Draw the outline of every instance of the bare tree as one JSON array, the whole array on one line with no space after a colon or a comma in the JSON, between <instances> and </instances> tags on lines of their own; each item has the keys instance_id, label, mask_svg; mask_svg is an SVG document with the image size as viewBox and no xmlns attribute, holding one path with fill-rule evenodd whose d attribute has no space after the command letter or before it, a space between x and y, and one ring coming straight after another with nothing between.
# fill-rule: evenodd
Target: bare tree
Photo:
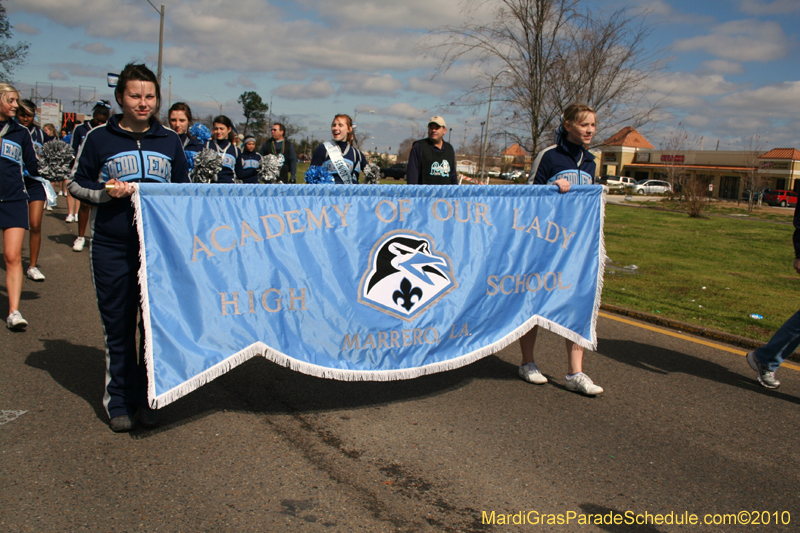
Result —
<instances>
[{"instance_id":1,"label":"bare tree","mask_svg":"<svg viewBox=\"0 0 800 533\"><path fill-rule=\"evenodd\" d=\"M764 148L766 144L759 134L755 134L743 141L746 154L743 166L748 167L747 171L741 173L741 178L742 190L748 195L748 211L752 212L754 205L754 195L758 189L762 187L767 182L764 177L759 175L760 157L764 152ZM759 196L759 206L761 201L763 194Z\"/></svg>"},{"instance_id":2,"label":"bare tree","mask_svg":"<svg viewBox=\"0 0 800 533\"><path fill-rule=\"evenodd\" d=\"M694 149L698 141L697 136L689 136L680 122L665 139L661 157L664 164L664 172L667 181L672 185L674 194L675 189L679 189L679 203L689 216L695 218L700 217L702 212L709 204L708 183L695 172L688 172L686 168L685 157L687 151Z\"/></svg>"},{"instance_id":3,"label":"bare tree","mask_svg":"<svg viewBox=\"0 0 800 533\"><path fill-rule=\"evenodd\" d=\"M400 145L398 149L396 162L407 162L409 157L412 146L416 139L415 137L410 137L403 140Z\"/></svg>"},{"instance_id":4,"label":"bare tree","mask_svg":"<svg viewBox=\"0 0 800 533\"><path fill-rule=\"evenodd\" d=\"M457 62L470 62L479 73L476 84L461 99L467 103L481 105L490 88L490 80L495 79L494 93L503 113L509 114L508 137L532 153L551 140L549 132L557 126L563 109L568 103L583 102L597 110L603 129L609 130L623 124L638 127L649 121L659 104L647 100L648 83L663 67L660 51L649 52L644 43L651 30L643 15L630 15L624 7L615 11L603 10L587 0L466 0L463 12L483 14L490 5L495 16L489 21L472 17L461 26L447 26L440 28L422 42L421 47L440 59L437 74L445 72ZM508 75L497 77L502 70L508 71Z\"/></svg>"},{"instance_id":5,"label":"bare tree","mask_svg":"<svg viewBox=\"0 0 800 533\"><path fill-rule=\"evenodd\" d=\"M0 5L0 79L5 80L9 80L15 69L23 64L27 56L29 49L29 43L23 42L12 44L7 43L12 37L11 26L8 20L5 6Z\"/></svg>"}]
</instances>

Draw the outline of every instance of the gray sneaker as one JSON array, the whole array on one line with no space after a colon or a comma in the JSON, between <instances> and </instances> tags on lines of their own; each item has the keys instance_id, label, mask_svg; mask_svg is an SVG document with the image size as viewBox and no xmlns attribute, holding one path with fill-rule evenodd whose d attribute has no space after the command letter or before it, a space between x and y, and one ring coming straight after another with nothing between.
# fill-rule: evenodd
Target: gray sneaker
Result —
<instances>
[{"instance_id":1,"label":"gray sneaker","mask_svg":"<svg viewBox=\"0 0 800 533\"><path fill-rule=\"evenodd\" d=\"M545 384L548 380L540 371L534 362L531 362L519 367L518 373L521 379L534 384Z\"/></svg>"},{"instance_id":2,"label":"gray sneaker","mask_svg":"<svg viewBox=\"0 0 800 533\"><path fill-rule=\"evenodd\" d=\"M132 430L135 426L136 422L133 417L127 414L121 415L111 418L109 423L110 429L114 432L128 432Z\"/></svg>"},{"instance_id":3,"label":"gray sneaker","mask_svg":"<svg viewBox=\"0 0 800 533\"><path fill-rule=\"evenodd\" d=\"M578 392L588 396L594 396L605 392L602 388L594 384L592 380L585 374L581 372L575 375L571 378L565 378L565 388L568 390Z\"/></svg>"},{"instance_id":4,"label":"gray sneaker","mask_svg":"<svg viewBox=\"0 0 800 533\"><path fill-rule=\"evenodd\" d=\"M12 311L7 318L7 328L14 331L19 331L24 329L29 323L23 318L18 310Z\"/></svg>"},{"instance_id":5,"label":"gray sneaker","mask_svg":"<svg viewBox=\"0 0 800 533\"><path fill-rule=\"evenodd\" d=\"M755 356L755 352L753 350L747 354L746 359L751 369L757 373L757 377L759 382L764 388L775 389L780 386L780 381L775 378L775 372L767 370Z\"/></svg>"}]
</instances>

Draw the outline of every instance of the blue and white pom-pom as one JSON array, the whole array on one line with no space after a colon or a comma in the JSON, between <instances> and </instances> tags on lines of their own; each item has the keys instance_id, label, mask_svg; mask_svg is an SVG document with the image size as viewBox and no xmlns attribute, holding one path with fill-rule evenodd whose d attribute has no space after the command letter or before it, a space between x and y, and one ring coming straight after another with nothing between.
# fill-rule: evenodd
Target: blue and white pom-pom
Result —
<instances>
[{"instance_id":1,"label":"blue and white pom-pom","mask_svg":"<svg viewBox=\"0 0 800 533\"><path fill-rule=\"evenodd\" d=\"M39 172L41 176L49 181L57 182L66 180L70 177L74 160L74 153L71 147L66 143L57 139L44 143L41 152L41 158L39 166Z\"/></svg>"},{"instance_id":2,"label":"blue and white pom-pom","mask_svg":"<svg viewBox=\"0 0 800 533\"><path fill-rule=\"evenodd\" d=\"M217 176L222 168L222 159L216 151L205 148L194 157L194 166L190 174L190 178L193 183L212 183L217 181Z\"/></svg>"},{"instance_id":3,"label":"blue and white pom-pom","mask_svg":"<svg viewBox=\"0 0 800 533\"><path fill-rule=\"evenodd\" d=\"M258 175L260 183L269 184L273 184L279 182L279 176L282 165L280 158L273 154L269 154L262 157L260 166L258 171Z\"/></svg>"},{"instance_id":4,"label":"blue and white pom-pom","mask_svg":"<svg viewBox=\"0 0 800 533\"><path fill-rule=\"evenodd\" d=\"M190 172L190 174L194 167L194 162L196 155L197 157L198 152L190 151L185 152L185 153L187 160L189 172Z\"/></svg>"},{"instance_id":5,"label":"blue and white pom-pom","mask_svg":"<svg viewBox=\"0 0 800 533\"><path fill-rule=\"evenodd\" d=\"M381 176L380 168L377 164L369 163L364 167L363 171L364 179L366 184L378 184Z\"/></svg>"},{"instance_id":6,"label":"blue and white pom-pom","mask_svg":"<svg viewBox=\"0 0 800 533\"><path fill-rule=\"evenodd\" d=\"M204 144L211 138L211 133L209 129L204 125L199 123L194 123L189 129L189 134L199 141Z\"/></svg>"},{"instance_id":7,"label":"blue and white pom-pom","mask_svg":"<svg viewBox=\"0 0 800 533\"><path fill-rule=\"evenodd\" d=\"M318 166L310 166L304 175L306 184L331 184L335 183L334 177L326 167Z\"/></svg>"}]
</instances>

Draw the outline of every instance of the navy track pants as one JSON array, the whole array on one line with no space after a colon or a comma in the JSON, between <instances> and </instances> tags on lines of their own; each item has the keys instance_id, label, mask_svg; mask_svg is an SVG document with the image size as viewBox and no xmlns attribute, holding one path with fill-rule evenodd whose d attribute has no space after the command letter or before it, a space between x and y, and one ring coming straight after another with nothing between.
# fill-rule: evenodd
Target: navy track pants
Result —
<instances>
[{"instance_id":1,"label":"navy track pants","mask_svg":"<svg viewBox=\"0 0 800 533\"><path fill-rule=\"evenodd\" d=\"M90 247L90 264L101 317L103 324L106 349L106 378L103 404L110 418L126 414L133 415L139 407L147 407L147 377L143 354L143 323L139 322L140 349L136 348L136 333L140 304L140 291L138 283L139 255L138 241L132 240L119 241L95 234Z\"/></svg>"}]
</instances>

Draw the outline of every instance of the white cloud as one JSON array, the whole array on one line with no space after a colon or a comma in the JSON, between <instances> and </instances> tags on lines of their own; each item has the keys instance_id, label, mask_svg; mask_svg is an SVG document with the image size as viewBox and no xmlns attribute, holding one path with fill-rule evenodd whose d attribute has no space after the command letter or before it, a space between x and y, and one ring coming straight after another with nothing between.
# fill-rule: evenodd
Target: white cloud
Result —
<instances>
[{"instance_id":1,"label":"white cloud","mask_svg":"<svg viewBox=\"0 0 800 533\"><path fill-rule=\"evenodd\" d=\"M40 34L40 30L24 22L14 24L13 28L14 30L24 34L34 36Z\"/></svg>"},{"instance_id":2,"label":"white cloud","mask_svg":"<svg viewBox=\"0 0 800 533\"><path fill-rule=\"evenodd\" d=\"M337 76L336 81L340 83L339 90L346 93L357 95L392 95L402 87L402 83L389 74L382 74L375 75L363 73L351 73Z\"/></svg>"},{"instance_id":3,"label":"white cloud","mask_svg":"<svg viewBox=\"0 0 800 533\"><path fill-rule=\"evenodd\" d=\"M723 76L716 74L701 75L684 72L673 72L663 74L651 82L652 85L658 88L658 92L666 94L698 97L718 95L729 93L737 89L738 85L725 80Z\"/></svg>"},{"instance_id":4,"label":"white cloud","mask_svg":"<svg viewBox=\"0 0 800 533\"><path fill-rule=\"evenodd\" d=\"M81 50L92 54L99 55L108 55L113 53L115 51L113 49L100 42L96 42L87 44L81 42L72 43L69 47L71 49Z\"/></svg>"},{"instance_id":5,"label":"white cloud","mask_svg":"<svg viewBox=\"0 0 800 533\"><path fill-rule=\"evenodd\" d=\"M718 101L720 105L736 109L740 113L746 111L750 112L783 114L795 108L800 100L800 81L788 81L751 90L742 91L725 96Z\"/></svg>"},{"instance_id":6,"label":"white cloud","mask_svg":"<svg viewBox=\"0 0 800 533\"><path fill-rule=\"evenodd\" d=\"M237 83L242 87L248 89L256 89L257 85L246 75L241 75L237 77Z\"/></svg>"},{"instance_id":7,"label":"white cloud","mask_svg":"<svg viewBox=\"0 0 800 533\"><path fill-rule=\"evenodd\" d=\"M800 12L800 3L794 0L741 0L740 4L740 8L742 12L753 15L763 15L786 14L796 12Z\"/></svg>"},{"instance_id":8,"label":"white cloud","mask_svg":"<svg viewBox=\"0 0 800 533\"><path fill-rule=\"evenodd\" d=\"M641 0L631 9L634 14L641 14L653 17L664 23L681 24L708 24L714 21L712 17L695 13L689 14L677 11L671 4L664 0Z\"/></svg>"},{"instance_id":9,"label":"white cloud","mask_svg":"<svg viewBox=\"0 0 800 533\"><path fill-rule=\"evenodd\" d=\"M426 110L415 107L407 103L396 103L382 109L377 110L377 114L392 116L404 119L413 120L417 120L426 113Z\"/></svg>"},{"instance_id":10,"label":"white cloud","mask_svg":"<svg viewBox=\"0 0 800 533\"><path fill-rule=\"evenodd\" d=\"M703 62L701 66L703 69L709 72L719 74L740 74L744 72L744 68L742 64L737 62L719 59L720 60L711 60Z\"/></svg>"},{"instance_id":11,"label":"white cloud","mask_svg":"<svg viewBox=\"0 0 800 533\"><path fill-rule=\"evenodd\" d=\"M317 80L312 81L305 85L299 84L288 84L280 86L273 90L273 95L292 100L303 99L322 99L334 94L335 90L328 80Z\"/></svg>"},{"instance_id":12,"label":"white cloud","mask_svg":"<svg viewBox=\"0 0 800 533\"><path fill-rule=\"evenodd\" d=\"M51 80L67 80L68 76L58 69L55 69L49 73L48 78Z\"/></svg>"},{"instance_id":13,"label":"white cloud","mask_svg":"<svg viewBox=\"0 0 800 533\"><path fill-rule=\"evenodd\" d=\"M709 35L690 38L677 41L673 44L673 49L677 51L686 51L701 50L720 58L736 61L771 61L783 58L789 50L789 41L784 33L782 27L775 21L739 20L724 23L714 27Z\"/></svg>"}]
</instances>

